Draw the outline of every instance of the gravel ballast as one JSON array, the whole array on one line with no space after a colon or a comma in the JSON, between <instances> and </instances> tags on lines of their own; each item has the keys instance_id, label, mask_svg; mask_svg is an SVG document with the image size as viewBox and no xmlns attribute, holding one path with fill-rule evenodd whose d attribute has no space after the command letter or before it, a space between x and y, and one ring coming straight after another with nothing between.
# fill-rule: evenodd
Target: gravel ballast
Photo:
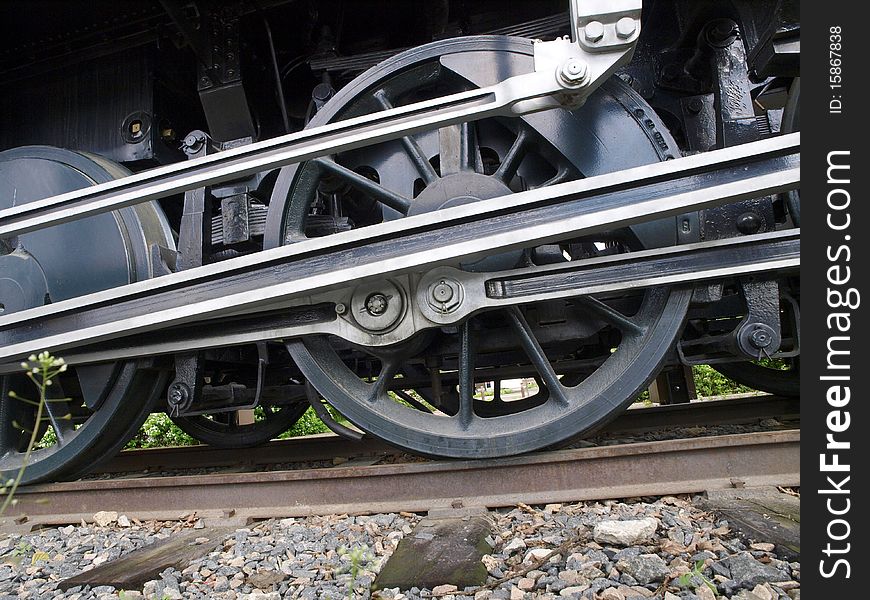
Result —
<instances>
[{"instance_id":1,"label":"gravel ballast","mask_svg":"<svg viewBox=\"0 0 870 600\"><path fill-rule=\"evenodd\" d=\"M634 600L653 598L668 600L792 600L800 598L800 564L779 559L767 540L740 540L727 523L696 507L688 497L668 497L646 501L611 501L529 507L525 505L493 511L492 553L483 557L489 576L486 586L458 590L446 583L433 589L368 591L375 576L402 538L411 533L422 516L409 513L357 516L340 515L264 521L233 531L216 550L180 570L169 568L137 590L118 590L109 586L59 589L60 581L190 527L203 527L194 514L175 522L141 522L123 515L99 515L99 522L43 530L25 535L12 535L0 541L0 599L37 599L60 598L74 600L214 598L228 600L383 598L415 600L432 596L445 599L508 600L555 599Z\"/></svg>"}]
</instances>

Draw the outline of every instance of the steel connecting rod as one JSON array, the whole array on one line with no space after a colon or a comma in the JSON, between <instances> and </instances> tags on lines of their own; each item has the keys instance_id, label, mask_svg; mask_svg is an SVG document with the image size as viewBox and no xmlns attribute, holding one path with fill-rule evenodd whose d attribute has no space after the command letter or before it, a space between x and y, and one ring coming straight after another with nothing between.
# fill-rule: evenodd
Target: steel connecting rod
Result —
<instances>
[{"instance_id":1,"label":"steel connecting rod","mask_svg":"<svg viewBox=\"0 0 870 600\"><path fill-rule=\"evenodd\" d=\"M542 244L624 227L645 221L796 188L799 183L799 133L493 199L315 239L22 312L0 317L0 361L15 359L41 349L61 351L216 318L225 318L327 302L329 296L364 282L418 273L499 252ZM373 345L397 343L422 328L438 325L407 320L395 330L373 337L332 313L333 328L319 330ZM248 325L248 338L275 339L300 334L305 330L274 327L252 333ZM214 346L240 344L241 337L217 335L208 344ZM309 314L309 322L323 319Z\"/></svg>"},{"instance_id":2,"label":"steel connecting rod","mask_svg":"<svg viewBox=\"0 0 870 600\"><path fill-rule=\"evenodd\" d=\"M84 189L0 210L0 240L32 231L180 193L188 190L216 184L287 165L409 135L417 132L494 116L520 115L562 106L577 107L620 66L630 60L640 29L640 0L608 1L606 10L593 0L572 0L571 9L576 41L563 39L536 43L534 49L535 71L512 77L492 86L459 93L336 122L183 162L154 169ZM592 23L602 29L597 42L589 43L576 30Z\"/></svg>"}]
</instances>

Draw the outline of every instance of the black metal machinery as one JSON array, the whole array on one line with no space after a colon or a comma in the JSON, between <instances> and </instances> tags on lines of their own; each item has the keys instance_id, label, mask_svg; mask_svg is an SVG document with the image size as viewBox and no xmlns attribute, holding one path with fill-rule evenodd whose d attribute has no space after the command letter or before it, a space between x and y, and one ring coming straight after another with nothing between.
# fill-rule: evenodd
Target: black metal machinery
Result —
<instances>
[{"instance_id":1,"label":"black metal machinery","mask_svg":"<svg viewBox=\"0 0 870 600\"><path fill-rule=\"evenodd\" d=\"M0 471L21 465L28 428L52 429L25 472L29 482L77 476L122 447L150 412L164 410L188 433L207 443L240 448L264 442L292 426L311 402L328 421L322 398L360 428L414 453L454 457L502 456L548 447L594 430L619 413L662 369L704 363L758 389L795 395L799 371L799 198L795 132L799 130L799 21L796 5L788 0L697 2L678 0L616 4L611 12L594 13L580 0L515 3L430 1L415 3L165 0L152 4L120 1L91 10L78 4L0 10L11 30L0 54L0 415ZM49 349L71 364L42 423L8 391L28 392L16 364L35 349ZM501 398L502 380L534 379L538 392L520 400Z\"/></svg>"}]
</instances>

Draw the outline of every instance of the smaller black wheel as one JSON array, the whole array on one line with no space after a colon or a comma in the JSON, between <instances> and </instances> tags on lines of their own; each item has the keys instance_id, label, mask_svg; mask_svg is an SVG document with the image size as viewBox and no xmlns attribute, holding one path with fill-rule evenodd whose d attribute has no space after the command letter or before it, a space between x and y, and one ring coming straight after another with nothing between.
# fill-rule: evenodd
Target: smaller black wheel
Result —
<instances>
[{"instance_id":1,"label":"smaller black wheel","mask_svg":"<svg viewBox=\"0 0 870 600\"><path fill-rule=\"evenodd\" d=\"M253 410L253 422L247 422L239 413L248 411L234 411L212 414L183 417L172 417L173 422L183 431L203 443L220 448L244 448L257 446L268 442L295 425L309 407L305 402L288 406L271 406L259 407Z\"/></svg>"},{"instance_id":2,"label":"smaller black wheel","mask_svg":"<svg viewBox=\"0 0 870 600\"><path fill-rule=\"evenodd\" d=\"M785 369L775 368L752 362L745 362L725 363L713 365L715 369L727 377L745 386L772 394L790 397L796 397L800 395L800 374L799 361L795 358Z\"/></svg>"}]
</instances>

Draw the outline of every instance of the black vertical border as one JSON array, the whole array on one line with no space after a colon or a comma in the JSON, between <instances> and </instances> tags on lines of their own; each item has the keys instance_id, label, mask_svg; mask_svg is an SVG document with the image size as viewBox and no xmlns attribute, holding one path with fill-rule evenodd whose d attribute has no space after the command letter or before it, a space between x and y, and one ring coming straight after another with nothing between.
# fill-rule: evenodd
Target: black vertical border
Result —
<instances>
[{"instance_id":1,"label":"black vertical border","mask_svg":"<svg viewBox=\"0 0 870 600\"><path fill-rule=\"evenodd\" d=\"M865 598L867 574L867 491L870 475L867 465L870 424L867 417L868 393L863 374L870 371L870 339L867 335L867 314L870 309L870 291L865 283L870 265L870 218L866 182L870 176L870 166L867 162L867 100L863 84L870 62L870 34L863 16L866 3L841 1L801 2L801 210L802 214L801 425L802 502L801 591L805 599ZM826 396L833 382L820 379L833 373L827 368L828 342L831 335L848 336L848 361L852 368L836 372L849 375L850 401L847 406L831 407ZM851 219L849 228L837 232L828 225L828 193L835 187L849 191L849 208L831 215L836 224L842 224L846 211ZM833 433L837 441L850 442L849 450L827 450L828 418L834 410L849 411L850 426L845 432ZM829 184L827 173L829 152L848 150L849 184ZM831 88L831 42L832 28L840 27L842 89ZM829 292L838 289L844 293L850 286L862 294L858 308L830 307ZM849 472L823 472L819 463L821 454L839 454L839 462L850 466ZM850 331L846 333L828 327L830 314L849 312ZM837 263L841 269L831 275L843 277L847 265L850 269L850 282L833 286L829 280L829 269ZM829 476L849 494L832 494L825 491L833 489ZM830 100L842 100L841 114L831 113ZM844 245L850 248L833 261L828 258ZM831 509L843 511L848 502L849 512L839 516L831 514ZM841 203L845 196L838 193L834 203ZM833 519L843 519L849 524L832 523ZM848 537L838 541L829 536L842 537L848 531ZM842 423L843 413L833 417ZM835 565L837 558L849 563ZM844 474L851 478L843 485Z\"/></svg>"}]
</instances>

